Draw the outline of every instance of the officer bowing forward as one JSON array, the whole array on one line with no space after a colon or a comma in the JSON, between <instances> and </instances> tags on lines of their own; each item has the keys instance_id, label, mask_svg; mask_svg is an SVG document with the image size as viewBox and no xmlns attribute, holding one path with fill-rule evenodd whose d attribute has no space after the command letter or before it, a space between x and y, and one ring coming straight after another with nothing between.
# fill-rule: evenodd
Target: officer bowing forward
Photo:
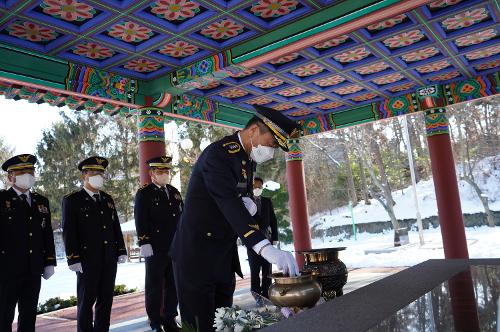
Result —
<instances>
[{"instance_id":1,"label":"officer bowing forward","mask_svg":"<svg viewBox=\"0 0 500 332\"><path fill-rule=\"evenodd\" d=\"M2 169L8 173L8 181L13 184L9 190L0 192L0 265L3 270L0 274L0 331L5 332L12 331L12 323L14 318L16 303L19 311L17 332L35 331L36 314L41 283L41 276L46 280L54 274L54 266L56 266L55 251L48 198L30 190L35 181L34 171L37 160L33 155L26 154L12 157L2 165Z\"/></svg>"},{"instance_id":2,"label":"officer bowing forward","mask_svg":"<svg viewBox=\"0 0 500 332\"><path fill-rule=\"evenodd\" d=\"M287 150L287 139L299 133L295 123L280 113L266 108L258 108L256 116L249 121L243 130L214 143L205 149L194 166L187 191L184 211L171 248L182 322L202 332L213 331L215 308L231 306L235 287L235 272L241 276L236 240L239 235L244 244L268 261L276 265L286 273L293 275L299 273L293 254L274 248L265 235L255 227L255 222L252 217L257 211L257 207L252 199L254 163L261 163L272 159L276 148Z\"/></svg>"},{"instance_id":3,"label":"officer bowing forward","mask_svg":"<svg viewBox=\"0 0 500 332\"><path fill-rule=\"evenodd\" d=\"M114 202L111 196L101 190L104 183L104 172L109 162L103 157L92 157L81 161L77 168L82 172L83 188L66 196L62 202L62 213L63 235L69 269L77 273L77 321L78 331L84 332L95 331L109 331L110 318L117 267L117 262L122 263L126 261L127 255L117 213ZM95 320L92 310L95 303Z\"/></svg>"},{"instance_id":4,"label":"officer bowing forward","mask_svg":"<svg viewBox=\"0 0 500 332\"><path fill-rule=\"evenodd\" d=\"M135 222L142 256L146 258L145 266L146 270L145 281L145 302L151 328L155 331L180 331L175 321L178 304L171 259L168 255L168 251L175 233L177 225L183 209L182 197L177 189L168 184L172 158L167 156L161 156L147 161L150 169L149 173L152 183L141 188L136 194L134 212Z\"/></svg>"}]
</instances>

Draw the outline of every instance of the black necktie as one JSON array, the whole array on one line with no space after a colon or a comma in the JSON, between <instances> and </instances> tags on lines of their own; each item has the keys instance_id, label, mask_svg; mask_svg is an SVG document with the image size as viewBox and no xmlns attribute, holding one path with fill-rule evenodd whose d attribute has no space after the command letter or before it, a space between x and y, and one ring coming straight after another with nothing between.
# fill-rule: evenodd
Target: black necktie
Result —
<instances>
[{"instance_id":1,"label":"black necktie","mask_svg":"<svg viewBox=\"0 0 500 332\"><path fill-rule=\"evenodd\" d=\"M30 207L30 205L27 199L27 195L25 194L21 194L20 196L21 198L28 207Z\"/></svg>"},{"instance_id":2,"label":"black necktie","mask_svg":"<svg viewBox=\"0 0 500 332\"><path fill-rule=\"evenodd\" d=\"M100 207L100 195L98 194L94 194L93 196L98 207Z\"/></svg>"}]
</instances>

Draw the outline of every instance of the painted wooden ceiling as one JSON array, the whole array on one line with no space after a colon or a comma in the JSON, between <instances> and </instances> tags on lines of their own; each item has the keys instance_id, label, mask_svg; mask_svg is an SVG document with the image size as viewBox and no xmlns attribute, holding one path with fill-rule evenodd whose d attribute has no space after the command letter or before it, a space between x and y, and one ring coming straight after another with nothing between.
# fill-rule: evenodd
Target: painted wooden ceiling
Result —
<instances>
[{"instance_id":1,"label":"painted wooden ceiling","mask_svg":"<svg viewBox=\"0 0 500 332\"><path fill-rule=\"evenodd\" d=\"M224 80L198 89L195 93L225 103L236 103L243 106L258 104L268 106L285 113L295 119L307 118L317 114L325 114L395 97L415 91L419 87L431 84L443 84L498 71L500 65L499 8L497 1L438 0L418 9L366 27L362 29L272 61L256 68L249 69L246 74Z\"/></svg>"},{"instance_id":2,"label":"painted wooden ceiling","mask_svg":"<svg viewBox=\"0 0 500 332\"><path fill-rule=\"evenodd\" d=\"M244 0L210 0L160 0L156 1L110 0L93 1L89 0L44 0L28 1L0 0L0 42L14 45L59 58L140 79L147 79L155 78L184 65L221 51L249 38L260 36L270 29L285 25L300 17L313 13L335 1L331 0L298 1L292 0L262 0L258 1Z\"/></svg>"},{"instance_id":3,"label":"painted wooden ceiling","mask_svg":"<svg viewBox=\"0 0 500 332\"><path fill-rule=\"evenodd\" d=\"M254 104L269 106L297 120L344 110L409 93L422 86L452 82L498 71L500 64L499 21L500 13L497 0L437 0L410 12L396 16L331 40L274 60L240 74L189 92L223 103L251 109ZM152 1L112 0L44 0L28 1L0 0L0 43L22 48L41 54L144 80L156 79L191 63L235 46L252 38L261 37L270 30L292 24L297 20L341 1L327 0L211 0L164 0Z\"/></svg>"}]
</instances>

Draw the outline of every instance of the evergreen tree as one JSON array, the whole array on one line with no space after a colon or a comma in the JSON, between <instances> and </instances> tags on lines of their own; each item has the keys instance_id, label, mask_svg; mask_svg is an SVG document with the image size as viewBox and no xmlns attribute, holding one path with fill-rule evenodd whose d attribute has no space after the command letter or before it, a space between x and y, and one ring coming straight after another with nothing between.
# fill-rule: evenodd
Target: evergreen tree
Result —
<instances>
[{"instance_id":1,"label":"evergreen tree","mask_svg":"<svg viewBox=\"0 0 500 332\"><path fill-rule=\"evenodd\" d=\"M67 114L61 113L62 121L54 124L50 129L43 132L43 136L36 149L36 154L41 164L41 169L39 179L36 184L37 189L49 199L54 229L60 227L61 209L61 201L64 196L80 188L81 184L81 173L77 168L78 163L82 160L93 155L98 155L108 158L110 163L107 169L109 180L105 182L104 190L113 196L121 220L125 221L132 217L132 206L135 193L138 186L138 173L136 126L132 119L111 118L101 115L86 113Z\"/></svg>"},{"instance_id":2,"label":"evergreen tree","mask_svg":"<svg viewBox=\"0 0 500 332\"><path fill-rule=\"evenodd\" d=\"M12 147L8 146L2 137L0 137L0 164L1 164L14 155L14 151ZM0 179L0 189L6 189L7 173L2 171L1 170Z\"/></svg>"}]
</instances>

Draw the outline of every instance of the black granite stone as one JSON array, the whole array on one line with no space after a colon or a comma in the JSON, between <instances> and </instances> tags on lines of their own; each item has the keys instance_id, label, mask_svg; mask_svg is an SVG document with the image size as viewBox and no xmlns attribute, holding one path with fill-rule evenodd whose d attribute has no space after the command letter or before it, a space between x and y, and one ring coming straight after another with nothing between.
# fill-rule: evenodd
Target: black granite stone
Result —
<instances>
[{"instance_id":1,"label":"black granite stone","mask_svg":"<svg viewBox=\"0 0 500 332\"><path fill-rule=\"evenodd\" d=\"M343 296L330 301L266 328L260 331L267 332L283 331L290 332L298 331L331 332L344 331L348 332L365 331L369 329L445 281L461 272L468 270L470 265L500 265L500 259L474 259L470 260L457 259L453 260L429 260L361 288Z\"/></svg>"}]
</instances>

